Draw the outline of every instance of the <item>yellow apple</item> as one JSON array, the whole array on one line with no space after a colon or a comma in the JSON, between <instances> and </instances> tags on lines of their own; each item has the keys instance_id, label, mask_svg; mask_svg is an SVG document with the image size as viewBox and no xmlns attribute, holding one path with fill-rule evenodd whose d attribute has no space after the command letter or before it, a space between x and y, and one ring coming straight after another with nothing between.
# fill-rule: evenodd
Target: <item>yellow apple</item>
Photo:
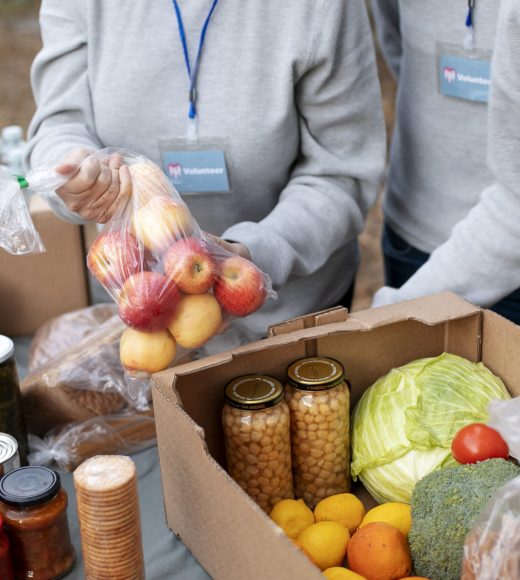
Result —
<instances>
[{"instance_id":1,"label":"yellow apple","mask_svg":"<svg viewBox=\"0 0 520 580\"><path fill-rule=\"evenodd\" d=\"M177 239L188 237L193 231L195 226L190 212L184 204L175 202L169 198L162 196L155 196L134 213L132 224L133 233L150 251L160 253L167 249Z\"/></svg>"},{"instance_id":2,"label":"yellow apple","mask_svg":"<svg viewBox=\"0 0 520 580\"><path fill-rule=\"evenodd\" d=\"M156 195L170 196L172 191L172 187L167 177L157 165L148 161L140 161L129 165L129 169L132 179L133 193L140 203L145 203Z\"/></svg>"},{"instance_id":3,"label":"yellow apple","mask_svg":"<svg viewBox=\"0 0 520 580\"><path fill-rule=\"evenodd\" d=\"M143 371L151 374L157 372L164 370L173 362L176 354L176 343L174 339L168 331L164 330L157 332L141 332L128 327L123 333L120 342L120 359L125 369L132 371Z\"/></svg>"},{"instance_id":4,"label":"yellow apple","mask_svg":"<svg viewBox=\"0 0 520 580\"><path fill-rule=\"evenodd\" d=\"M222 318L221 308L216 299L211 293L204 293L202 294L196 294L184 295L179 302L174 314L172 321L168 327L169 330L176 340L178 345L188 349L197 348L204 344L218 332L221 326Z\"/></svg>"}]
</instances>

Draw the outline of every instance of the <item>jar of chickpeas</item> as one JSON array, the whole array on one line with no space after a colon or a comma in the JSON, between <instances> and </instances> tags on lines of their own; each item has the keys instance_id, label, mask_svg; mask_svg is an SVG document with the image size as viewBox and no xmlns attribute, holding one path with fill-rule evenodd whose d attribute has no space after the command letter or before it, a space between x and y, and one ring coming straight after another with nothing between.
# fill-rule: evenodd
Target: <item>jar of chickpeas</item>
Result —
<instances>
[{"instance_id":1,"label":"jar of chickpeas","mask_svg":"<svg viewBox=\"0 0 520 580\"><path fill-rule=\"evenodd\" d=\"M283 397L283 385L276 379L267 375L256 374L240 377L228 383L225 389L225 403L222 416L225 439L228 473L267 513L281 499L293 498L293 488L289 417L289 408Z\"/></svg>"},{"instance_id":2,"label":"jar of chickpeas","mask_svg":"<svg viewBox=\"0 0 520 580\"><path fill-rule=\"evenodd\" d=\"M336 360L324 357L314 357L296 360L287 368L287 378L286 397L290 410L294 491L296 498L301 498L313 509L319 501L328 496L349 491L350 485L349 387L344 377L344 367Z\"/></svg>"}]
</instances>

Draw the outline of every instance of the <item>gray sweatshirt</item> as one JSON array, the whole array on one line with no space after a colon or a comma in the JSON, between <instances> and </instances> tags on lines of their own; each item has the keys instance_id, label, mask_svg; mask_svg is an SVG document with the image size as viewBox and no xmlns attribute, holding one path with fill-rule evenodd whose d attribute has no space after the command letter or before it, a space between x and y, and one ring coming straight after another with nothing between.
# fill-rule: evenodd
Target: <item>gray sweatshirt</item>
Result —
<instances>
[{"instance_id":1,"label":"gray sweatshirt","mask_svg":"<svg viewBox=\"0 0 520 580\"><path fill-rule=\"evenodd\" d=\"M367 211L374 201L384 161L384 129L371 35L364 0L220 0L209 26L198 76L199 139L220 144L225 151L231 186L230 193L182 195L203 230L246 244L255 263L272 277L280 297L240 323L250 338L264 334L269 324L336 303L350 286L357 267L357 237L362 230ZM33 64L32 81L38 109L31 124L29 158L33 167L76 146L129 148L160 164L159 140L185 137L187 128L188 80L172 0L43 0L40 14L43 48ZM195 58L201 27L211 4L210 0L180 0L191 59ZM55 207L63 217L75 219L55 197Z\"/></svg>"},{"instance_id":2,"label":"gray sweatshirt","mask_svg":"<svg viewBox=\"0 0 520 580\"><path fill-rule=\"evenodd\" d=\"M482 178L480 198L454 228L449 239L435 250L426 264L399 290L384 288L376 294L375 305L398 301L445 290L451 290L474 303L485 306L493 304L520 286L520 48L520 3L516 0L502 0L492 67L492 83L489 110L489 156L495 182L485 188L486 180ZM439 177L448 188L452 180L449 172ZM465 118L465 127L472 126L473 116L468 114ZM466 170L465 175L469 181L474 177ZM485 7L487 2L478 0L477 5Z\"/></svg>"}]
</instances>

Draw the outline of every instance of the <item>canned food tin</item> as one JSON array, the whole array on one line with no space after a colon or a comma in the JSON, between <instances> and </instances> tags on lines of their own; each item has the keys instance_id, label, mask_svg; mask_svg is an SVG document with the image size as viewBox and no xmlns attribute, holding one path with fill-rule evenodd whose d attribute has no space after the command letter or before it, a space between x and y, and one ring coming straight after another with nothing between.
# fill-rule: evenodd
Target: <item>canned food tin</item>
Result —
<instances>
[{"instance_id":1,"label":"canned food tin","mask_svg":"<svg viewBox=\"0 0 520 580\"><path fill-rule=\"evenodd\" d=\"M18 444L18 452L21 464L26 466L28 449L27 434L22 409L21 396L16 365L14 357L14 345L11 339L0 334L0 432L7 433L14 436Z\"/></svg>"},{"instance_id":2,"label":"canned food tin","mask_svg":"<svg viewBox=\"0 0 520 580\"><path fill-rule=\"evenodd\" d=\"M15 469L20 468L20 461L18 453L18 444L15 438L8 434L4 433L0 433L0 477Z\"/></svg>"}]
</instances>

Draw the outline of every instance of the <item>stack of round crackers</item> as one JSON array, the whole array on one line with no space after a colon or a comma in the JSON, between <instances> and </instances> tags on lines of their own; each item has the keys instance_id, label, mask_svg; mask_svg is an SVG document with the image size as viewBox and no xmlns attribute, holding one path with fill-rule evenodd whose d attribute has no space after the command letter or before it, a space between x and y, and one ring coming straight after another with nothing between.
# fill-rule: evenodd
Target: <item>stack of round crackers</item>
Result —
<instances>
[{"instance_id":1,"label":"stack of round crackers","mask_svg":"<svg viewBox=\"0 0 520 580\"><path fill-rule=\"evenodd\" d=\"M74 472L74 479L86 578L90 580L144 580L144 565L141 535L136 469L133 461L129 457L104 455L90 458L81 464Z\"/></svg>"}]
</instances>

